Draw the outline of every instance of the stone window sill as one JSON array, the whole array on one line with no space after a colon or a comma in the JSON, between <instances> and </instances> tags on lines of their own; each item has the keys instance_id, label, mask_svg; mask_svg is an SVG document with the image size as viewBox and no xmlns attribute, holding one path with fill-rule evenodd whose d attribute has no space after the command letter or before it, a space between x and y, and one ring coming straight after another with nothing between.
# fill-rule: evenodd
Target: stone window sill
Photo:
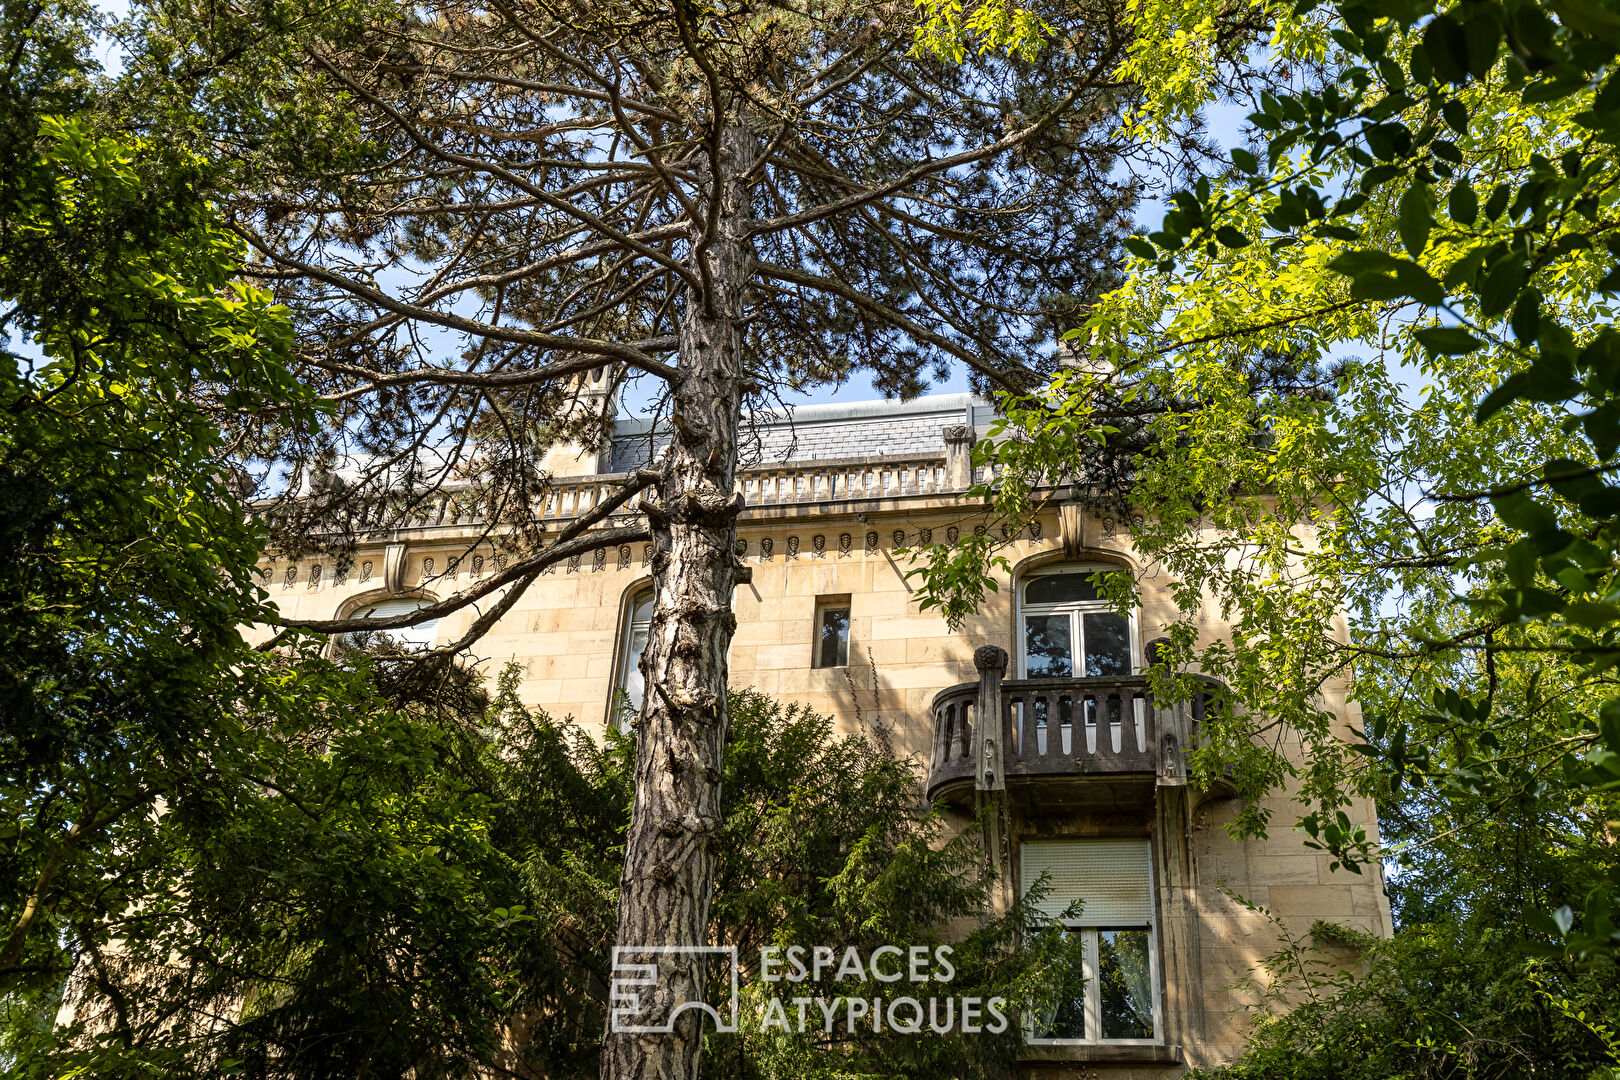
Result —
<instances>
[{"instance_id":1,"label":"stone window sill","mask_svg":"<svg viewBox=\"0 0 1620 1080\"><path fill-rule=\"evenodd\" d=\"M1031 1064L1044 1062L1063 1063L1077 1062L1103 1064L1176 1066L1184 1063L1180 1046L1145 1044L1077 1044L1042 1044L1026 1045L1018 1056L1022 1063Z\"/></svg>"}]
</instances>

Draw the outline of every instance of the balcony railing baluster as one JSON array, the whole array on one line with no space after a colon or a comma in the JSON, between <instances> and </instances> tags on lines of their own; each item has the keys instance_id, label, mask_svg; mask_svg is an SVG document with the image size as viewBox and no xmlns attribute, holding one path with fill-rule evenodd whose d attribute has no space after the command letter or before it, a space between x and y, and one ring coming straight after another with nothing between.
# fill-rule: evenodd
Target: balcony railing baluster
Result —
<instances>
[{"instance_id":1,"label":"balcony railing baluster","mask_svg":"<svg viewBox=\"0 0 1620 1080\"><path fill-rule=\"evenodd\" d=\"M974 655L981 681L955 685L935 696L935 749L928 789L931 798L946 788L965 784L970 789L995 790L1004 785L1038 779L1090 777L1181 783L1186 772L1179 758L1192 743L1194 732L1205 720L1212 699L1226 692L1213 678L1189 700L1161 710L1153 703L1146 675L1046 679L1002 679L1006 652L987 646ZM999 733L980 730L987 717L999 713ZM971 708L976 712L972 724L966 719ZM980 754L991 755L995 760L979 761Z\"/></svg>"}]
</instances>

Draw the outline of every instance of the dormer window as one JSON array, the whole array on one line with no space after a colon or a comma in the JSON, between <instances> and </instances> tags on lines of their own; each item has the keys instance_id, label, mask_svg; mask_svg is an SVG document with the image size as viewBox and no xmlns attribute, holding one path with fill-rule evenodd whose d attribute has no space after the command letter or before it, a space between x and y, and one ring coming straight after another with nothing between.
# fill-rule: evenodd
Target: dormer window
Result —
<instances>
[{"instance_id":1,"label":"dormer window","mask_svg":"<svg viewBox=\"0 0 1620 1080\"><path fill-rule=\"evenodd\" d=\"M1115 568L1106 566L1061 567L1027 578L1022 586L1021 602L1020 669L1026 678L1098 677L1131 674L1135 667L1131 621L1115 611L1093 583L1092 576Z\"/></svg>"}]
</instances>

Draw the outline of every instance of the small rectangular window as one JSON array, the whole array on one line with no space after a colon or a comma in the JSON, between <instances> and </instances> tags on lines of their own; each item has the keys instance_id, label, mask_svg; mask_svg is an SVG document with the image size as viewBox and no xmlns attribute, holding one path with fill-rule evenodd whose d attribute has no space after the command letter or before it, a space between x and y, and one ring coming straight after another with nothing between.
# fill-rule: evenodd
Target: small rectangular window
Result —
<instances>
[{"instance_id":1,"label":"small rectangular window","mask_svg":"<svg viewBox=\"0 0 1620 1080\"><path fill-rule=\"evenodd\" d=\"M826 668L847 666L850 628L850 606L848 597L819 599L817 606L813 666L819 668Z\"/></svg>"}]
</instances>

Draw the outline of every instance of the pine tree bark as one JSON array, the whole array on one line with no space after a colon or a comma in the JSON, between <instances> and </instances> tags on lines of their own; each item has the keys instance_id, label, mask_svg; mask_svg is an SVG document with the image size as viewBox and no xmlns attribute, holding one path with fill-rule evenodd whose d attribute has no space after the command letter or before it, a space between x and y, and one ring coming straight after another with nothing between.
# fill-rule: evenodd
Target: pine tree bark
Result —
<instances>
[{"instance_id":1,"label":"pine tree bark","mask_svg":"<svg viewBox=\"0 0 1620 1080\"><path fill-rule=\"evenodd\" d=\"M655 607L641 666L648 689L637 728L636 785L619 900L616 945L622 948L703 945L706 937L720 825L721 764L727 729L727 655L736 624L731 602L738 564L733 552L740 501L734 490L743 379L743 296L752 272L746 173L756 153L753 135L735 122L720 135L718 207L708 208L713 225L692 238L692 260L704 279L705 290L687 289L671 406L673 437L657 504L647 511L654 544ZM686 1008L669 1033L607 1032L601 1061L602 1080L696 1080L703 1025L699 1011ZM646 954L629 959L659 964L659 981L644 1011L649 1022L661 1022L679 1003L704 1001L706 968L701 956Z\"/></svg>"}]
</instances>

